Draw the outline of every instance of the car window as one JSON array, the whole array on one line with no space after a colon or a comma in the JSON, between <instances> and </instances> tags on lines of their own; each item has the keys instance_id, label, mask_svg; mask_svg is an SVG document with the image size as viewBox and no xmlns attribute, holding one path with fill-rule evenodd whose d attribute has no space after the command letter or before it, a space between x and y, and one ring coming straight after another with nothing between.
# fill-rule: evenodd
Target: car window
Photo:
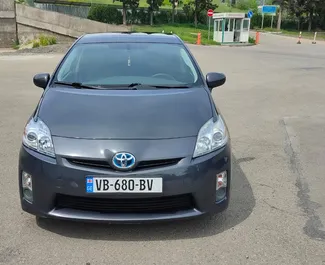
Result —
<instances>
[{"instance_id":1,"label":"car window","mask_svg":"<svg viewBox=\"0 0 325 265\"><path fill-rule=\"evenodd\" d=\"M78 50L72 50L68 57L66 59L59 72L57 78L59 79L57 80L73 81L73 80L69 80L69 76L71 78L71 73L73 73L77 71L76 65L77 67L78 63L77 63L80 56L79 55Z\"/></svg>"},{"instance_id":2,"label":"car window","mask_svg":"<svg viewBox=\"0 0 325 265\"><path fill-rule=\"evenodd\" d=\"M197 73L194 66L191 61L188 55L183 48L182 50L181 48L180 53L181 57L184 62L191 70L194 76L194 79L197 79L198 77Z\"/></svg>"},{"instance_id":3,"label":"car window","mask_svg":"<svg viewBox=\"0 0 325 265\"><path fill-rule=\"evenodd\" d=\"M59 68L54 81L67 82L77 82L92 85L113 85L137 83L153 85L180 85L184 84L189 85L193 85L201 82L196 68L189 54L182 45L176 44L152 43L96 43L92 44L77 44L70 52Z\"/></svg>"}]
</instances>

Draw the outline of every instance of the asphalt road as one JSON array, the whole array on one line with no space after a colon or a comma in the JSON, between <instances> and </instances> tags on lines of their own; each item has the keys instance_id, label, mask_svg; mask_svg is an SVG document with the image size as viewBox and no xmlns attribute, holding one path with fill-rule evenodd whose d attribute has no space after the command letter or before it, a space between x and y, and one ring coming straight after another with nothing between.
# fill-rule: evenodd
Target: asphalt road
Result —
<instances>
[{"instance_id":1,"label":"asphalt road","mask_svg":"<svg viewBox=\"0 0 325 265\"><path fill-rule=\"evenodd\" d=\"M176 223L148 225L97 225L50 221L37 224L34 217L22 212L18 201L17 160L23 130L26 120L34 109L42 91L32 85L33 74L40 72L52 72L61 55L42 55L0 56L0 173L0 264L70 264L124 264L231 264L268 264L285 265L290 264L325 265L325 259L325 169L324 156L325 106L324 75L325 71L325 44L312 45L310 41L304 41L302 45L297 45L295 39L263 35L259 46L239 48L190 46L205 73L209 71L220 71L225 73L228 79L225 85L213 91L214 99L226 118L232 138L233 154L235 158L232 200L229 209L224 213L208 218Z\"/></svg>"}]
</instances>

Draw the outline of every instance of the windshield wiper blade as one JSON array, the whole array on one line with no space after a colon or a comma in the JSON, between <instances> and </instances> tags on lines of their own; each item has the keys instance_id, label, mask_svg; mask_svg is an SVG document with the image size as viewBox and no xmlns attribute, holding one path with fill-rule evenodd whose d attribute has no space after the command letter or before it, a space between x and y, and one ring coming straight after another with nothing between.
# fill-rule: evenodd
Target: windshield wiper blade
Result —
<instances>
[{"instance_id":1,"label":"windshield wiper blade","mask_svg":"<svg viewBox=\"0 0 325 265\"><path fill-rule=\"evenodd\" d=\"M155 85L152 87L161 88L190 88L190 86L186 85Z\"/></svg>"},{"instance_id":2,"label":"windshield wiper blade","mask_svg":"<svg viewBox=\"0 0 325 265\"><path fill-rule=\"evenodd\" d=\"M71 82L73 83L65 82L56 81L55 83L54 81L54 84L63 85L69 86L81 89L81 88L92 89L100 89L100 87L92 86L85 85L81 83L77 82Z\"/></svg>"},{"instance_id":3,"label":"windshield wiper blade","mask_svg":"<svg viewBox=\"0 0 325 265\"><path fill-rule=\"evenodd\" d=\"M130 88L136 89L136 87L146 87L151 88L149 87L158 88L190 88L190 86L183 84L185 85L158 85L146 84L136 83L132 83L127 86Z\"/></svg>"},{"instance_id":4,"label":"windshield wiper blade","mask_svg":"<svg viewBox=\"0 0 325 265\"><path fill-rule=\"evenodd\" d=\"M132 87L140 86L143 84L139 83L132 83L127 86L131 88Z\"/></svg>"},{"instance_id":5,"label":"windshield wiper blade","mask_svg":"<svg viewBox=\"0 0 325 265\"><path fill-rule=\"evenodd\" d=\"M110 89L129 90L147 89L158 88L164 88L168 89L177 88L190 88L190 86L185 84L179 85L158 85L148 84L136 83L136 82L128 84L107 84L96 87L84 85L80 83L71 83L59 82L55 82L55 84L59 84L72 86L77 88L81 88L100 89Z\"/></svg>"},{"instance_id":6,"label":"windshield wiper blade","mask_svg":"<svg viewBox=\"0 0 325 265\"><path fill-rule=\"evenodd\" d=\"M137 90L137 86L141 86L143 84L139 83L132 83L128 85L128 88L131 90Z\"/></svg>"}]
</instances>

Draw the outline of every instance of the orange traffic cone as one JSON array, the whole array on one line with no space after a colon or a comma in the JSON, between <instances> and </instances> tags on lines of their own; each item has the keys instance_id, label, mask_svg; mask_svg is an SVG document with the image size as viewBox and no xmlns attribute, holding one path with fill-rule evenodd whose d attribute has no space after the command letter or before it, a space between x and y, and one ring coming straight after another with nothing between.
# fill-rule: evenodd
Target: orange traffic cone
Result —
<instances>
[{"instance_id":1,"label":"orange traffic cone","mask_svg":"<svg viewBox=\"0 0 325 265\"><path fill-rule=\"evenodd\" d=\"M199 45L201 45L201 33L199 32L197 36L197 40L196 44Z\"/></svg>"},{"instance_id":2,"label":"orange traffic cone","mask_svg":"<svg viewBox=\"0 0 325 265\"><path fill-rule=\"evenodd\" d=\"M301 39L302 31L301 33L300 31L298 40L297 44L301 44Z\"/></svg>"},{"instance_id":3,"label":"orange traffic cone","mask_svg":"<svg viewBox=\"0 0 325 265\"><path fill-rule=\"evenodd\" d=\"M256 32L256 36L255 43L256 45L259 44L260 40L260 32L258 31Z\"/></svg>"}]
</instances>

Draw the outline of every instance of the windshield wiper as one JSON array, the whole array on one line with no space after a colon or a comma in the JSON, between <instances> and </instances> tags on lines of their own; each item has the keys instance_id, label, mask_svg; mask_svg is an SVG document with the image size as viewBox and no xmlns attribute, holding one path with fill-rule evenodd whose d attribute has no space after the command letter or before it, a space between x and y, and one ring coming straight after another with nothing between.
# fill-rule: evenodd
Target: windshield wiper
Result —
<instances>
[{"instance_id":1,"label":"windshield wiper","mask_svg":"<svg viewBox=\"0 0 325 265\"><path fill-rule=\"evenodd\" d=\"M123 84L112 84L100 86L93 86L85 85L79 82L75 82L69 83L70 82L55 81L54 84L70 86L76 88L83 89L81 88L92 89L110 89L115 87L120 89L137 90L139 89L137 88L145 89L156 88L160 89L160 88L164 89L164 88L168 89L179 88L189 88L191 87L185 84L183 85L159 85L143 84L139 83Z\"/></svg>"},{"instance_id":2,"label":"windshield wiper","mask_svg":"<svg viewBox=\"0 0 325 265\"><path fill-rule=\"evenodd\" d=\"M146 84L136 83L132 83L127 86L128 87L133 89L137 89L137 87L144 87L153 88L151 87L156 88L190 88L190 86L186 85L156 85Z\"/></svg>"},{"instance_id":3,"label":"windshield wiper","mask_svg":"<svg viewBox=\"0 0 325 265\"><path fill-rule=\"evenodd\" d=\"M132 83L127 86L130 90L137 90L137 86L141 86L143 84L139 83Z\"/></svg>"},{"instance_id":4,"label":"windshield wiper","mask_svg":"<svg viewBox=\"0 0 325 265\"><path fill-rule=\"evenodd\" d=\"M56 81L55 83L54 81L54 84L63 85L70 86L72 87L82 89L80 88L93 89L101 89L100 87L92 86L85 85L81 83L77 82L71 82L73 83L65 82Z\"/></svg>"},{"instance_id":5,"label":"windshield wiper","mask_svg":"<svg viewBox=\"0 0 325 265\"><path fill-rule=\"evenodd\" d=\"M190 88L190 86L186 85L155 85L152 87L159 88Z\"/></svg>"}]
</instances>

